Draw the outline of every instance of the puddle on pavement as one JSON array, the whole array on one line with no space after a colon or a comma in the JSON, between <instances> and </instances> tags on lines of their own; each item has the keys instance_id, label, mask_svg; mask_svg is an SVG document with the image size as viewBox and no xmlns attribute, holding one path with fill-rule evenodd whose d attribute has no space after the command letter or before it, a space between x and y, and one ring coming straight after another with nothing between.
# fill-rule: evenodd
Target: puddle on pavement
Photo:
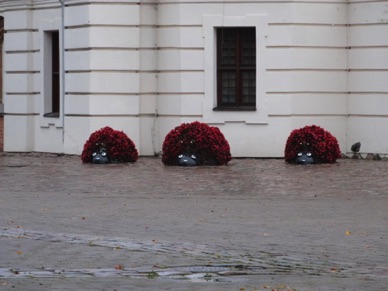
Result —
<instances>
[{"instance_id":1,"label":"puddle on pavement","mask_svg":"<svg viewBox=\"0 0 388 291\"><path fill-rule=\"evenodd\" d=\"M64 243L113 248L117 248L152 253L161 253L169 255L183 255L196 258L200 257L207 258L221 256L226 263L220 264L192 265L184 266L157 266L136 268L108 269L72 269L68 270L36 269L20 269L0 268L0 278L50 278L59 277L63 278L86 277L126 277L156 279L163 278L177 280L188 280L198 282L221 282L242 280L248 276L261 275L271 276L280 275L309 275L313 276L328 275L338 277L350 277L360 275L370 277L388 278L388 269L369 266L362 267L345 263L321 261L310 258L268 253L262 252L255 257L232 250L227 250L217 246L186 243L161 242L156 243L134 241L127 238L111 238L88 235L64 234L19 229L0 229L0 237L15 238L30 240L40 240L49 243L60 242ZM327 266L337 266L334 271Z\"/></svg>"}]
</instances>

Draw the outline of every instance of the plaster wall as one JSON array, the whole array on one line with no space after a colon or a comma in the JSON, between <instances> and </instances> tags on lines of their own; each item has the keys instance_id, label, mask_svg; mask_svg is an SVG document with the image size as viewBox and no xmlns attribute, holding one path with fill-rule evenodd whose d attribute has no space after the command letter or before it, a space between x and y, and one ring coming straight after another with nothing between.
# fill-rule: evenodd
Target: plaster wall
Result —
<instances>
[{"instance_id":1,"label":"plaster wall","mask_svg":"<svg viewBox=\"0 0 388 291\"><path fill-rule=\"evenodd\" d=\"M348 123L348 150L352 143L361 142L361 152L368 153L388 153L388 137L386 130L388 123L388 39L388 1L350 1L349 8L349 53L348 57L349 67L349 77L348 81L349 93L348 109L349 114Z\"/></svg>"},{"instance_id":2,"label":"plaster wall","mask_svg":"<svg viewBox=\"0 0 388 291\"><path fill-rule=\"evenodd\" d=\"M65 9L65 82L64 109L59 120L42 117L42 108L42 30L61 28L61 11L58 1L45 1L35 1L35 9L31 10L20 1L3 1L0 5L0 13L5 19L4 97L5 109L5 151L41 151L80 154L84 143L92 132L107 125L127 133L136 144L142 155L151 155L160 152L165 135L173 128L183 122L202 121L220 128L230 143L233 156L270 157L282 157L286 140L292 129L314 124L322 126L337 136L342 152L347 152L353 142L361 140L366 151L388 153L386 137L375 138L386 123L384 107L387 92L386 79L387 39L380 36L387 34L385 12L388 1L308 1L299 2L279 1L253 1L242 4L238 1L113 1L109 2L68 0ZM215 39L214 28L222 26L255 26L257 42L257 110L253 112L215 112ZM13 132L20 132L22 136L14 137Z\"/></svg>"},{"instance_id":3,"label":"plaster wall","mask_svg":"<svg viewBox=\"0 0 388 291\"><path fill-rule=\"evenodd\" d=\"M285 142L292 129L312 124L321 125L337 136L341 147L346 146L347 85L347 25L347 8L346 1L336 2L274 3L263 1L242 5L236 2L214 1L203 1L199 4L187 1L179 3L160 3L159 8L158 45L160 50L158 66L159 72L158 100L159 120L159 142L170 129L180 123L198 120L220 127L230 143L233 156L272 157L279 157L283 156ZM258 67L257 112L221 112L212 110L215 105L215 68L214 49L215 43L214 28L223 26L257 26ZM175 116L173 112L180 112L180 116ZM188 55L198 58L188 59Z\"/></svg>"},{"instance_id":4,"label":"plaster wall","mask_svg":"<svg viewBox=\"0 0 388 291\"><path fill-rule=\"evenodd\" d=\"M3 92L4 110L5 114L4 119L4 151L28 151L33 150L35 141L34 136L35 129L33 125L36 113L37 93L39 90L39 78L37 78L39 70L36 61L39 56L36 52L38 47L38 42L34 37L33 20L29 11L11 11L3 12L5 34L4 34L3 57ZM19 17L24 19L17 21Z\"/></svg>"}]
</instances>

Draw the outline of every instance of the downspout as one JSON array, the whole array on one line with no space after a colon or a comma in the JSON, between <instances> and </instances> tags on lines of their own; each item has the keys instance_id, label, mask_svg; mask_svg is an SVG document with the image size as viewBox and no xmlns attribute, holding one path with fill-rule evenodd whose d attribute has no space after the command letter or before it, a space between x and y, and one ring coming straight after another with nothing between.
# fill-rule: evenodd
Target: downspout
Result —
<instances>
[{"instance_id":1,"label":"downspout","mask_svg":"<svg viewBox=\"0 0 388 291\"><path fill-rule=\"evenodd\" d=\"M64 43L65 37L64 39L65 23L64 19L65 11L64 0L58 0L61 4L61 25L60 29L61 41L61 55L60 59L61 65L61 75L62 93L61 105L62 131L62 141L64 145L65 133L65 107L64 109L65 101L65 47Z\"/></svg>"}]
</instances>

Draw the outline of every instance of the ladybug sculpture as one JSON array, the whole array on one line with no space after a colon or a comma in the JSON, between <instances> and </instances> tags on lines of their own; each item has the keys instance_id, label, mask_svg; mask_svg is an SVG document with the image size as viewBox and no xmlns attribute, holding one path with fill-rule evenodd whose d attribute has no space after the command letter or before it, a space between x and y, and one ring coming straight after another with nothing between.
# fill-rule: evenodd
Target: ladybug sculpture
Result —
<instances>
[{"instance_id":1,"label":"ladybug sculpture","mask_svg":"<svg viewBox=\"0 0 388 291\"><path fill-rule=\"evenodd\" d=\"M226 165L231 159L230 146L218 127L213 127L201 122L196 121L189 123L183 123L173 129L166 135L162 148L162 161L165 165L182 166L200 166L205 165L209 166L216 165Z\"/></svg>"},{"instance_id":2,"label":"ladybug sculpture","mask_svg":"<svg viewBox=\"0 0 388 291\"><path fill-rule=\"evenodd\" d=\"M332 134L321 127L314 125L306 126L302 128L296 129L291 132L287 140L285 150L285 161L294 164L304 164L302 165L310 164L331 163L335 163L338 158L340 158L340 148L337 139Z\"/></svg>"}]
</instances>

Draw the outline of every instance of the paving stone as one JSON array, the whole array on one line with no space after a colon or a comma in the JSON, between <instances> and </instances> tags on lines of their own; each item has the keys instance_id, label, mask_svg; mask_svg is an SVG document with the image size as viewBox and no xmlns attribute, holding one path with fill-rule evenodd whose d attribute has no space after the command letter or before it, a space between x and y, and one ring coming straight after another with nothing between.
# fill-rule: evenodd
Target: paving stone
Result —
<instances>
[{"instance_id":1,"label":"paving stone","mask_svg":"<svg viewBox=\"0 0 388 291\"><path fill-rule=\"evenodd\" d=\"M185 168L164 166L159 158L141 157L136 163L103 165L82 164L78 156L32 153L1 153L0 158L0 290L388 290L388 164L386 160L339 159L336 164L320 165L290 165L279 159L234 159L226 166Z\"/></svg>"}]
</instances>

